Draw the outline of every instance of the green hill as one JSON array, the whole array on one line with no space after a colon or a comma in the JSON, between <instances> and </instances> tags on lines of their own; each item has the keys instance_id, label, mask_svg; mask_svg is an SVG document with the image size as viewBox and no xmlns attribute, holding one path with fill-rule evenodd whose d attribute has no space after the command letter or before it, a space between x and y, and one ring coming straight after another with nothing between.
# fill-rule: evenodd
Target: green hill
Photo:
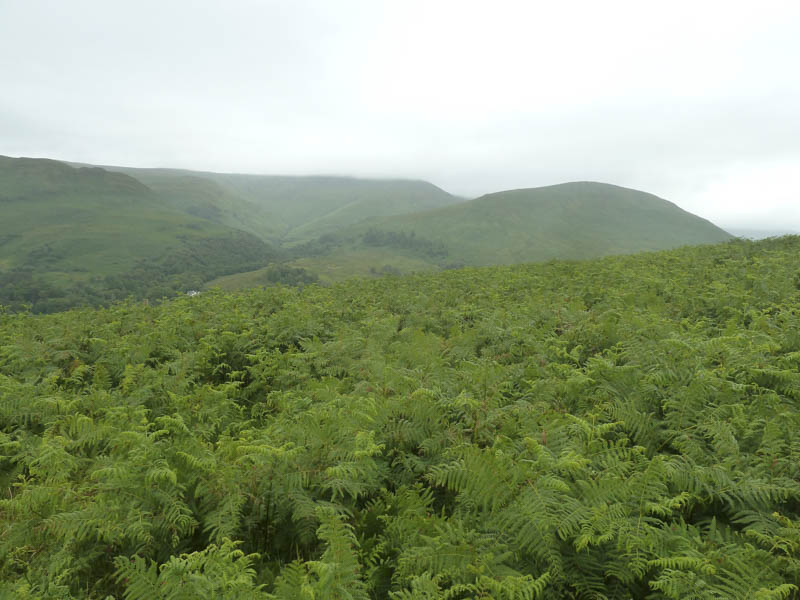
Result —
<instances>
[{"instance_id":1,"label":"green hill","mask_svg":"<svg viewBox=\"0 0 800 600\"><path fill-rule=\"evenodd\" d=\"M601 183L577 182L538 188L515 190L485 195L477 199L437 209L383 218L372 218L296 247L293 265L307 269L325 281L337 281L352 276L416 272L469 265L509 264L557 259L582 259L730 240L731 235L706 220L685 211L668 201L644 192ZM223 282L229 287L236 278Z\"/></svg>"},{"instance_id":2,"label":"green hill","mask_svg":"<svg viewBox=\"0 0 800 600\"><path fill-rule=\"evenodd\" d=\"M4 201L41 201L46 195L60 195L85 193L94 194L101 192L107 196L109 201L113 201L116 196L141 198L152 195L151 191L135 179L97 167L89 166L81 168L74 168L65 163L49 159L15 158L0 156L0 198Z\"/></svg>"},{"instance_id":3,"label":"green hill","mask_svg":"<svg viewBox=\"0 0 800 600\"><path fill-rule=\"evenodd\" d=\"M112 166L102 168L127 174L139 180L158 193L169 206L250 232L269 242L290 245L334 232L370 217L392 216L441 207L464 201L425 181L365 179L330 176L282 176L221 173L168 169L141 169Z\"/></svg>"},{"instance_id":4,"label":"green hill","mask_svg":"<svg viewBox=\"0 0 800 600\"><path fill-rule=\"evenodd\" d=\"M262 204L249 201L217 182L207 173L166 169L142 169L118 167L107 167L108 169L126 174L141 182L157 194L160 200L169 208L216 223L249 232L269 243L277 243L286 231L286 224Z\"/></svg>"},{"instance_id":5,"label":"green hill","mask_svg":"<svg viewBox=\"0 0 800 600\"><path fill-rule=\"evenodd\" d=\"M226 174L203 174L243 197L273 213L288 226L283 239L288 243L308 240L370 217L403 214L425 209L436 208L459 202L460 198L455 197L427 182L404 180L375 180L344 177L316 176L298 177Z\"/></svg>"},{"instance_id":6,"label":"green hill","mask_svg":"<svg viewBox=\"0 0 800 600\"><path fill-rule=\"evenodd\" d=\"M395 245L401 252L403 244L415 246L407 237L414 236L417 245L424 250L428 241L429 249L443 247L447 255L431 258L441 263L461 263L469 265L505 264L554 259L579 259L724 241L733 237L708 221L682 210L674 204L651 194L607 184L588 182L577 182L538 188L507 191L486 195L474 200L445 208L365 222L342 232L341 238L359 241L362 246ZM364 237L371 230L371 240Z\"/></svg>"},{"instance_id":7,"label":"green hill","mask_svg":"<svg viewBox=\"0 0 800 600\"><path fill-rule=\"evenodd\" d=\"M35 310L50 310L84 302L96 303L133 294L139 297L155 297L201 286L208 279L243 269L260 267L276 253L254 235L166 207L157 193L133 177L99 168L75 168L53 160L0 157L0 304L32 303Z\"/></svg>"},{"instance_id":8,"label":"green hill","mask_svg":"<svg viewBox=\"0 0 800 600\"><path fill-rule=\"evenodd\" d=\"M222 600L797 600L800 579L800 236L753 243L745 240L653 253L453 271L298 289L275 287L232 294L213 291L156 305L130 302L99 310L85 309L44 316L0 313L0 597L18 600Z\"/></svg>"},{"instance_id":9,"label":"green hill","mask_svg":"<svg viewBox=\"0 0 800 600\"><path fill-rule=\"evenodd\" d=\"M393 215L447 205L460 200L426 182L396 180L366 180L343 177L291 177L225 174L169 169L144 169L68 164L47 159L3 158L0 167L0 197L4 203L0 231L0 304L34 303L34 310L53 310L81 302L97 303L129 295L155 298L182 289L198 288L214 277L259 269L257 277L249 275L236 281L274 282L276 276L286 276L285 283L315 279L298 270L300 266L275 268L269 265L277 256L268 246L289 245L333 232L369 217Z\"/></svg>"},{"instance_id":10,"label":"green hill","mask_svg":"<svg viewBox=\"0 0 800 600\"><path fill-rule=\"evenodd\" d=\"M34 302L39 309L62 307L88 298L97 303L129 294L154 298L176 290L219 284L227 289L269 282L285 274L286 282L334 282L350 277L426 271L465 265L505 264L561 258L578 259L715 242L731 238L726 232L656 196L612 185L586 182L496 193L466 202L424 181L376 180L321 176L299 177L215 173L169 169L138 169L119 167L74 167L52 160L4 158L0 170L0 197L5 206L0 232L0 303ZM279 247L288 265L273 266L277 255L270 247ZM62 298L55 303L44 303L55 294Z\"/></svg>"}]
</instances>

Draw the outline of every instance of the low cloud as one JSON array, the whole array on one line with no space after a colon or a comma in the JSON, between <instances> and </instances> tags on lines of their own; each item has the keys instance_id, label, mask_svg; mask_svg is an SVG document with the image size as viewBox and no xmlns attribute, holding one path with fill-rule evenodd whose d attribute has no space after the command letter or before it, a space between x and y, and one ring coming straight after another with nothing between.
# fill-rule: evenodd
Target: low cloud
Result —
<instances>
[{"instance_id":1,"label":"low cloud","mask_svg":"<svg viewBox=\"0 0 800 600\"><path fill-rule=\"evenodd\" d=\"M0 67L4 75L0 98L0 154L44 156L97 163L275 173L322 173L425 178L459 195L474 196L491 191L577 180L599 180L651 191L724 226L800 228L797 175L800 171L800 85L794 74L800 54L800 5L776 1L746 7L722 2L677 2L659 7L639 2L496 3L443 1L335 2L144 2L126 6L95 0L57 3L34 0L24 3L0 2Z\"/></svg>"}]
</instances>

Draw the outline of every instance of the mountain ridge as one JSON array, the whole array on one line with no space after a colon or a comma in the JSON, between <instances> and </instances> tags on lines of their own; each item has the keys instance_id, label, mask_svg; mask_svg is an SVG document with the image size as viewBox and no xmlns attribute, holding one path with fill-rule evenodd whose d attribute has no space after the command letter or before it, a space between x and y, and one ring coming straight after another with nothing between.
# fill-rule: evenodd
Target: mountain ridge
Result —
<instances>
[{"instance_id":1,"label":"mountain ridge","mask_svg":"<svg viewBox=\"0 0 800 600\"><path fill-rule=\"evenodd\" d=\"M187 177L214 183L221 188L227 207L220 211L226 215L225 224L238 226L273 244L303 242L359 221L366 216L389 216L411 212L415 209L434 208L462 201L460 197L451 194L432 183L421 179L359 177L348 175L286 175L235 173L164 168L146 168L99 165L104 169L129 175L154 188L172 187L180 195L178 181ZM251 210L258 214L254 222L231 217L230 212L237 210ZM171 205L183 210L186 203L179 199ZM169 194L161 194L166 202L175 201ZM70 163L83 166L87 163Z\"/></svg>"},{"instance_id":2,"label":"mountain ridge","mask_svg":"<svg viewBox=\"0 0 800 600\"><path fill-rule=\"evenodd\" d=\"M171 285L192 289L215 277L226 276L225 287L280 281L288 282L333 281L349 277L557 259L579 259L725 241L733 236L709 222L654 194L604 182L578 181L495 192L469 200L455 196L427 181L416 179L363 179L347 176L248 175L169 169L103 167L45 159L0 157L0 210L8 211L0 230L0 277L20 268L67 286L97 277L118 276L139 269L135 284L114 283L137 290L152 273L170 276ZM174 276L187 269L195 275L178 283ZM144 272L136 265L143 261L150 266Z\"/></svg>"},{"instance_id":3,"label":"mountain ridge","mask_svg":"<svg viewBox=\"0 0 800 600\"><path fill-rule=\"evenodd\" d=\"M256 268L275 256L275 250L249 233L177 211L163 205L155 192L134 177L94 167L75 167L52 160L0 157L0 304L18 307L28 304L37 312L57 310L84 303L101 304L131 296L156 299L182 290L196 288L210 278L229 273L236 269Z\"/></svg>"},{"instance_id":4,"label":"mountain ridge","mask_svg":"<svg viewBox=\"0 0 800 600\"><path fill-rule=\"evenodd\" d=\"M555 259L580 259L724 241L734 237L709 221L682 209L674 203L649 193L612 184L582 181L531 188L520 188L487 194L475 199L436 209L392 217L369 219L341 230L338 235L341 252L350 256L354 253L368 254L366 246L394 246L402 255L426 255L428 262L439 266L507 264ZM309 260L297 262L308 268L313 268Z\"/></svg>"},{"instance_id":5,"label":"mountain ridge","mask_svg":"<svg viewBox=\"0 0 800 600\"><path fill-rule=\"evenodd\" d=\"M69 164L51 159L39 159L27 157L16 158L8 156L0 155L0 199L23 199L32 194L39 196L50 193L62 193L66 191L97 192L98 179L102 185L104 193L119 192L139 195L150 197L154 194L147 186L138 180L125 174L106 170L100 167L88 166L73 168Z\"/></svg>"}]
</instances>

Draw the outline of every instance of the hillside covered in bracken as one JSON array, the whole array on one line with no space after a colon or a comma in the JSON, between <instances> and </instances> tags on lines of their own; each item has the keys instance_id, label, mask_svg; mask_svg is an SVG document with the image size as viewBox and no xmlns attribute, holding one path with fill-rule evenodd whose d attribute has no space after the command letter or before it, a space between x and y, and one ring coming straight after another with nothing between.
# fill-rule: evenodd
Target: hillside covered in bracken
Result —
<instances>
[{"instance_id":1,"label":"hillside covered in bracken","mask_svg":"<svg viewBox=\"0 0 800 600\"><path fill-rule=\"evenodd\" d=\"M480 268L295 289L280 286L237 293L212 291L155 305L133 302L48 315L0 313L0 597L27 599L435 599L794 599L800 581L800 237L787 237L756 242L736 240L715 245L586 261Z\"/></svg>"}]
</instances>

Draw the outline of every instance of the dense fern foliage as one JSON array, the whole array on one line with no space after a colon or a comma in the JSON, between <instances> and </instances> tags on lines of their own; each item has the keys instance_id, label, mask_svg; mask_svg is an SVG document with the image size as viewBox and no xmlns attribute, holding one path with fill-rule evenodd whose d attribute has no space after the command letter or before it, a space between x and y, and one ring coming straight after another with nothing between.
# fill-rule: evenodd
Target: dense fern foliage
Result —
<instances>
[{"instance_id":1,"label":"dense fern foliage","mask_svg":"<svg viewBox=\"0 0 800 600\"><path fill-rule=\"evenodd\" d=\"M453 271L433 275L350 282L329 288L267 288L239 294L212 292L153 306L135 303L45 316L0 313L0 597L156 599L467 599L783 599L800 597L800 238L790 237L597 260Z\"/></svg>"}]
</instances>

